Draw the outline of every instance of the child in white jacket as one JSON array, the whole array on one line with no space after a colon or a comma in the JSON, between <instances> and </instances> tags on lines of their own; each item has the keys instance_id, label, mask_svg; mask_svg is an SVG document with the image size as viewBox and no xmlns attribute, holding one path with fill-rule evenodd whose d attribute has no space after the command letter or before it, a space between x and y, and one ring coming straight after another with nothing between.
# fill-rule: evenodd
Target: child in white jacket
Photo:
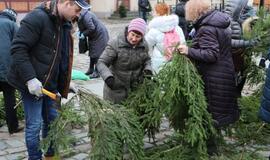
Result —
<instances>
[{"instance_id":1,"label":"child in white jacket","mask_svg":"<svg viewBox=\"0 0 270 160\"><path fill-rule=\"evenodd\" d=\"M169 8L167 4L163 3L158 3L155 7L156 16L149 22L148 29L149 30L145 37L145 38L148 43L151 58L153 70L157 73L161 68L162 65L171 60L172 56L172 52L174 48L177 44L184 44L186 43L184 35L182 30L178 25L178 20L179 22L177 15L168 15L169 11Z\"/></svg>"}]
</instances>

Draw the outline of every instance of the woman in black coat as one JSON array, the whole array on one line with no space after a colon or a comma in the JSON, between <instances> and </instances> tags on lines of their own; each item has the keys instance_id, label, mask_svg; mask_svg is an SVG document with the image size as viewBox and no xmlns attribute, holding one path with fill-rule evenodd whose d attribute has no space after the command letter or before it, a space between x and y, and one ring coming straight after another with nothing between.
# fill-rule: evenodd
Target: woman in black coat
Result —
<instances>
[{"instance_id":1,"label":"woman in black coat","mask_svg":"<svg viewBox=\"0 0 270 160\"><path fill-rule=\"evenodd\" d=\"M194 62L204 82L205 93L208 105L208 111L211 113L214 120L214 126L218 129L235 122L239 117L239 110L237 104L237 92L235 82L235 74L231 51L231 39L230 20L228 16L216 10L211 10L211 0L191 0L186 3L186 19L193 22L196 32L190 48L185 45L180 45L178 49L180 54L186 55L188 57ZM215 135L212 135L207 142L207 151L209 155L217 154L217 149Z\"/></svg>"},{"instance_id":2,"label":"woman in black coat","mask_svg":"<svg viewBox=\"0 0 270 160\"><path fill-rule=\"evenodd\" d=\"M218 11L214 10L210 10L210 5L207 10L204 5L202 10L198 9L197 11L202 11L195 15L194 11L190 12L195 7L199 7L198 4L207 4L200 1L209 1L207 0L192 0L187 3L186 19L194 21L194 27L196 30L196 34L191 47L188 47L184 45L179 46L179 50L181 54L187 55L190 59L194 61L204 81L205 85L205 93L207 98L208 104L208 108L214 119L217 123L215 124L218 126L223 126L234 122L238 119L239 113L237 103L236 90L235 83L234 70L234 66L232 61L231 48L231 31L229 27L230 23L229 17L222 13ZM195 2L199 3L194 6L189 5Z\"/></svg>"},{"instance_id":3,"label":"woman in black coat","mask_svg":"<svg viewBox=\"0 0 270 160\"><path fill-rule=\"evenodd\" d=\"M235 75L231 52L231 39L230 20L228 16L216 10L211 10L211 0L191 0L186 3L186 19L193 22L196 33L190 48L185 45L180 45L178 49L180 54L187 55L195 64L204 81L205 93L208 105L208 111L211 113L214 120L214 125L217 129L219 128L235 122L239 117L239 111L237 103L237 98L234 74ZM208 148L208 153L215 152L215 145L209 144L214 146L213 151ZM212 143L211 137L207 143Z\"/></svg>"}]
</instances>

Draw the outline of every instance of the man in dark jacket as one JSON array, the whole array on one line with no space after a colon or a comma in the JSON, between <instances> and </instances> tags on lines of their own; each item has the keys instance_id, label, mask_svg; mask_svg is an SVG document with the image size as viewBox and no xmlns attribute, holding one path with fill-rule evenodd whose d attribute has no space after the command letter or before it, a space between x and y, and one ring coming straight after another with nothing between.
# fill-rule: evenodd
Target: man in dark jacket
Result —
<instances>
[{"instance_id":1,"label":"man in dark jacket","mask_svg":"<svg viewBox=\"0 0 270 160\"><path fill-rule=\"evenodd\" d=\"M18 127L18 121L16 113L16 111L14 108L16 102L15 93L15 89L7 83L6 77L11 61L10 49L13 38L18 29L18 27L16 23L16 19L17 13L12 9L8 8L0 12L0 65L0 90L3 91L4 98L4 102L6 117L6 121L8 128L9 133L12 134L20 131L24 128Z\"/></svg>"},{"instance_id":2,"label":"man in dark jacket","mask_svg":"<svg viewBox=\"0 0 270 160\"><path fill-rule=\"evenodd\" d=\"M145 20L146 23L147 21L147 13L151 11L151 6L148 0L139 0L138 3L139 8L138 6L139 10L139 17Z\"/></svg>"},{"instance_id":3,"label":"man in dark jacket","mask_svg":"<svg viewBox=\"0 0 270 160\"><path fill-rule=\"evenodd\" d=\"M26 143L28 154L30 160L38 160L42 159L42 153L39 146L40 139L39 135L42 125L42 135L44 139L47 136L50 122L58 115L56 109L52 107L55 102L47 96L43 96L42 89L46 89L54 93L60 93L62 97L67 97L71 75L73 51L72 41L73 42L70 32L71 26L70 21L78 17L81 10L81 8L88 9L89 5L83 0L51 0L43 3L32 11L21 21L21 25L12 43L11 52L13 60L8 76L8 82L13 86L18 89L21 93L24 106L26 129L25 128ZM50 147L45 156L50 157L54 155L54 150Z\"/></svg>"},{"instance_id":4,"label":"man in dark jacket","mask_svg":"<svg viewBox=\"0 0 270 160\"><path fill-rule=\"evenodd\" d=\"M84 74L89 75L90 78L98 78L99 74L96 66L98 59L104 50L106 46L109 39L109 35L107 30L103 23L96 17L96 15L91 12L87 10L82 10L80 14L80 16L78 20L78 26L80 31L79 38L81 39L88 38L89 53L90 61L89 70Z\"/></svg>"}]
</instances>

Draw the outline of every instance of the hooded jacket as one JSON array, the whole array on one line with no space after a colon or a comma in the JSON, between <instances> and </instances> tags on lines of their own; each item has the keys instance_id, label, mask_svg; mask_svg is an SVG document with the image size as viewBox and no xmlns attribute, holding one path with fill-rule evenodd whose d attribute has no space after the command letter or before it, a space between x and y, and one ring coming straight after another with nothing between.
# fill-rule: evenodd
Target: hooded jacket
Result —
<instances>
[{"instance_id":1,"label":"hooded jacket","mask_svg":"<svg viewBox=\"0 0 270 160\"><path fill-rule=\"evenodd\" d=\"M159 16L152 19L149 23L148 28L148 32L145 36L145 38L148 44L151 57L152 61L152 66L154 71L157 72L164 63L167 62L164 56L164 52L165 50L163 42L166 31L167 32L171 31L175 29L178 35L179 35L181 45L186 43L184 34L183 33L182 29L178 26L178 21L179 23L178 17L175 15L170 15L168 16Z\"/></svg>"},{"instance_id":2,"label":"hooded jacket","mask_svg":"<svg viewBox=\"0 0 270 160\"><path fill-rule=\"evenodd\" d=\"M106 100L108 100L114 103L120 103L127 97L129 92L140 83L142 82L143 74L144 70L152 70L151 65L150 58L148 54L148 49L147 44L144 39L136 46L130 45L127 41L126 34L121 34L116 38L109 42L105 50L98 60L97 67L100 73L101 77L105 80L109 77L114 76L114 81L113 88L109 88L106 84L104 84L103 97Z\"/></svg>"},{"instance_id":3,"label":"hooded jacket","mask_svg":"<svg viewBox=\"0 0 270 160\"><path fill-rule=\"evenodd\" d=\"M4 82L8 81L6 79L7 73L10 67L11 61L11 52L10 54L11 43L18 29L18 27L15 21L14 22L14 17L12 17L4 13L1 13L0 16L0 43L0 81Z\"/></svg>"},{"instance_id":4,"label":"hooded jacket","mask_svg":"<svg viewBox=\"0 0 270 160\"><path fill-rule=\"evenodd\" d=\"M109 39L109 35L107 30L103 23L96 17L96 15L91 12L87 10L82 10L78 22L78 26L81 33L86 37L88 37L89 49L89 56L92 58L97 58L101 55L105 48Z\"/></svg>"},{"instance_id":5,"label":"hooded jacket","mask_svg":"<svg viewBox=\"0 0 270 160\"><path fill-rule=\"evenodd\" d=\"M239 110L237 104L237 95L235 83L235 75L231 52L231 40L230 19L227 15L217 11L210 11L204 15L197 20L194 24L196 30L196 34L193 40L192 45L188 50L188 57L195 62L198 70L201 75L204 82L205 92L208 104L208 109L216 123L216 127L225 126L236 121L239 117Z\"/></svg>"}]
</instances>

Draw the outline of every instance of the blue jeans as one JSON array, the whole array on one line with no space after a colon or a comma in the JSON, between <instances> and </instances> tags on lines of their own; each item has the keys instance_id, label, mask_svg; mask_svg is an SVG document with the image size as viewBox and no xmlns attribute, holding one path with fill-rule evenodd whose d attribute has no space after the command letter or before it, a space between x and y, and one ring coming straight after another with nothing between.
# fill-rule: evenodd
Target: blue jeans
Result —
<instances>
[{"instance_id":1,"label":"blue jeans","mask_svg":"<svg viewBox=\"0 0 270 160\"><path fill-rule=\"evenodd\" d=\"M51 121L52 121L56 118L57 114L57 110L51 106L55 103L53 100L46 96L43 97L38 99L34 96L30 94L26 93L21 93L24 106L25 120L26 125L25 130L25 138L27 150L28 152L29 160L37 160L42 159L42 152L40 149L40 132L42 128L42 138L45 138L48 134L49 128L48 128ZM52 147L50 147L47 152L46 155L51 156L54 154Z\"/></svg>"}]
</instances>

